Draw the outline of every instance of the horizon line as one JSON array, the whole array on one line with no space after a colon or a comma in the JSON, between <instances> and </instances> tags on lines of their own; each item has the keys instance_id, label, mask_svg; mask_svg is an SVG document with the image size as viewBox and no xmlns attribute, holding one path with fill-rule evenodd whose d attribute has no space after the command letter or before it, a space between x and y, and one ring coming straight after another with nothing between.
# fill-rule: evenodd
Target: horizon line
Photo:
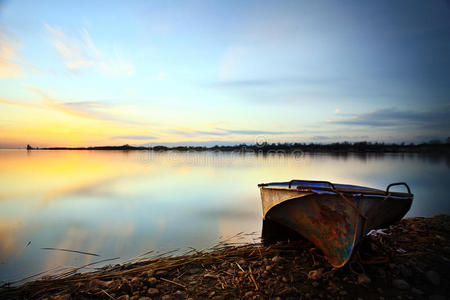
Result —
<instances>
[{"instance_id":1,"label":"horizon line","mask_svg":"<svg viewBox=\"0 0 450 300\"><path fill-rule=\"evenodd\" d=\"M12 150L27 149L29 145L33 150L46 149L53 149L57 148L66 149L75 149L106 148L108 147L113 148L125 147L140 148L146 148L150 149L155 147L176 148L182 147L187 148L201 148L230 147L248 146L255 147L280 146L303 145L328 146L335 145L355 145L360 144L394 146L408 146L429 145L450 144L450 137L445 140L434 139L427 142L421 142L417 143L411 142L410 143L404 142L394 142L372 141L345 141L324 143L310 142L296 142L258 143L237 142L232 144L222 145L218 144L212 145L192 145L184 144L174 145L178 142L172 142L153 145L146 145L126 144L110 145L88 146L32 146L29 144L22 147L6 147L0 146L0 149L5 150L10 149ZM233 142L224 142L228 144Z\"/></svg>"}]
</instances>

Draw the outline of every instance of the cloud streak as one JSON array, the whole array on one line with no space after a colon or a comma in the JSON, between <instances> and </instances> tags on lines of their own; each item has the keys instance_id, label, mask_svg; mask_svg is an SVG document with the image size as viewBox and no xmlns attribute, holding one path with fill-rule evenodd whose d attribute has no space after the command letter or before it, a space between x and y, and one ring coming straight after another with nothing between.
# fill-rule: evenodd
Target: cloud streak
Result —
<instances>
[{"instance_id":1,"label":"cloud streak","mask_svg":"<svg viewBox=\"0 0 450 300\"><path fill-rule=\"evenodd\" d=\"M330 120L329 123L341 125L345 125L369 127L387 127L410 126L412 125L417 126L436 127L437 128L450 129L450 106L447 105L438 109L423 111L403 110L399 110L395 108L385 108L366 113L355 115L338 120Z\"/></svg>"},{"instance_id":2,"label":"cloud streak","mask_svg":"<svg viewBox=\"0 0 450 300\"><path fill-rule=\"evenodd\" d=\"M42 103L46 106L50 108L70 115L89 119L100 120L118 120L114 117L101 111L105 107L101 104L96 102L83 101L77 102L61 102L51 97L50 97L41 90L37 88L31 87L29 89L36 94L42 99Z\"/></svg>"},{"instance_id":3,"label":"cloud streak","mask_svg":"<svg viewBox=\"0 0 450 300\"><path fill-rule=\"evenodd\" d=\"M10 36L0 29L0 78L14 78L22 76L22 68L19 62L21 59L17 52L20 44L18 40L14 39Z\"/></svg>"},{"instance_id":4,"label":"cloud streak","mask_svg":"<svg viewBox=\"0 0 450 300\"><path fill-rule=\"evenodd\" d=\"M334 77L325 77L303 76L294 76L290 77L285 77L263 78L239 79L230 79L213 82L208 84L213 87L224 88L253 88L266 87L283 86L287 85L292 86L318 86L334 84L344 84L348 82L348 80L344 78Z\"/></svg>"},{"instance_id":5,"label":"cloud streak","mask_svg":"<svg viewBox=\"0 0 450 300\"><path fill-rule=\"evenodd\" d=\"M29 108L35 108L42 109L43 107L42 105L36 104L27 103L14 101L9 100L0 98L0 104L10 105L13 106Z\"/></svg>"},{"instance_id":6,"label":"cloud streak","mask_svg":"<svg viewBox=\"0 0 450 300\"><path fill-rule=\"evenodd\" d=\"M142 123L126 120L107 111L110 107L98 102L92 101L64 102L59 101L49 96L41 90L35 87L29 86L29 90L40 97L42 102L38 104L7 100L7 99L0 98L0 104L26 108L41 109L50 109L73 116L87 119L105 121L112 121L130 124L143 125Z\"/></svg>"},{"instance_id":7,"label":"cloud streak","mask_svg":"<svg viewBox=\"0 0 450 300\"><path fill-rule=\"evenodd\" d=\"M175 129L167 130L167 132L178 135L187 137L206 136L219 136L242 135L292 135L304 133L301 131L276 131L254 130L240 130L232 129L216 128L213 130L208 131L190 130L185 130Z\"/></svg>"},{"instance_id":8,"label":"cloud streak","mask_svg":"<svg viewBox=\"0 0 450 300\"><path fill-rule=\"evenodd\" d=\"M340 140L342 141L360 139L368 139L371 137L367 135L353 136L342 136L338 135L334 136L330 136L318 135L319 136L314 136L310 137L311 140L316 141L324 141L328 142L332 140L336 141Z\"/></svg>"},{"instance_id":9,"label":"cloud streak","mask_svg":"<svg viewBox=\"0 0 450 300\"><path fill-rule=\"evenodd\" d=\"M109 138L112 139L119 139L136 140L151 140L156 139L158 138L154 136L144 135L119 135L117 136L113 136Z\"/></svg>"},{"instance_id":10,"label":"cloud streak","mask_svg":"<svg viewBox=\"0 0 450 300\"><path fill-rule=\"evenodd\" d=\"M70 72L77 72L83 69L94 68L102 72L113 75L133 75L135 71L133 64L125 59L121 51L117 48L113 48L114 50L112 58L106 58L104 54L96 47L88 31L83 28L80 32L80 37L72 37L68 36L61 30L44 22L44 26L51 37L52 43L62 58L65 66Z\"/></svg>"},{"instance_id":11,"label":"cloud streak","mask_svg":"<svg viewBox=\"0 0 450 300\"><path fill-rule=\"evenodd\" d=\"M274 131L254 130L230 130L222 129L225 131L229 133L229 134L246 135L280 135L299 134L303 132L299 131Z\"/></svg>"}]
</instances>

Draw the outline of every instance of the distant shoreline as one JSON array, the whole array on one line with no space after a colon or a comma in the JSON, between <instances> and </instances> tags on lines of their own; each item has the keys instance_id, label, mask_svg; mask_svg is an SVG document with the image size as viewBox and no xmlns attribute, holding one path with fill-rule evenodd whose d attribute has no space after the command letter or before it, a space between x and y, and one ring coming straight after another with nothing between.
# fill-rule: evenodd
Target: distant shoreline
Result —
<instances>
[{"instance_id":1,"label":"distant shoreline","mask_svg":"<svg viewBox=\"0 0 450 300\"><path fill-rule=\"evenodd\" d=\"M431 153L450 154L450 143L437 143L407 144L391 144L364 142L360 142L352 143L344 142L342 143L323 144L303 143L264 144L242 144L231 146L214 146L210 147L196 146L177 146L173 147L161 146L155 146L151 147L126 145L118 146L71 147L45 147L41 148L28 145L26 150L107 150L134 151L138 150L143 151L180 151L184 152L195 151L210 151L233 152L239 152L244 153L248 152L259 153L287 153L299 153L303 152L330 153Z\"/></svg>"}]
</instances>

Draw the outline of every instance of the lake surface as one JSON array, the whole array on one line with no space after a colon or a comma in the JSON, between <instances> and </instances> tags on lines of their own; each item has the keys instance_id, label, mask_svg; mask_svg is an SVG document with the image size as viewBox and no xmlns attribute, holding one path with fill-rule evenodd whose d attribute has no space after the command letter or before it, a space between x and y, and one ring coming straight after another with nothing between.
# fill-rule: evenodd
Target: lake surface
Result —
<instances>
[{"instance_id":1,"label":"lake surface","mask_svg":"<svg viewBox=\"0 0 450 300\"><path fill-rule=\"evenodd\" d=\"M383 189L391 182L406 181L416 196L408 216L431 216L438 213L450 213L447 190L450 186L450 158L412 154L335 155L331 154L271 155L201 152L183 153L179 152L115 151L52 151L0 150L0 281L9 281L64 266L78 266L98 260L116 257L121 258L104 264L123 262L149 250L165 251L179 248L185 250L191 247L202 249L213 245L240 232L256 234L239 241L247 241L258 236L262 226L260 197L257 183L297 179L326 180L333 182L362 185ZM97 253L100 257L68 252L40 249L45 247L59 248Z\"/></svg>"}]
</instances>

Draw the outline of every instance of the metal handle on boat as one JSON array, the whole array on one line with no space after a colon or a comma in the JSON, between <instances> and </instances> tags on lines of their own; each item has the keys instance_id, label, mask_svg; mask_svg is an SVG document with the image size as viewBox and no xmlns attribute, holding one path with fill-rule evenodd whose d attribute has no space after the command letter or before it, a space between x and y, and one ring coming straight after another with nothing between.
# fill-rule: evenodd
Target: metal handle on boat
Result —
<instances>
[{"instance_id":1,"label":"metal handle on boat","mask_svg":"<svg viewBox=\"0 0 450 300\"><path fill-rule=\"evenodd\" d=\"M411 193L409 186L404 182L400 182L396 183L393 183L388 185L386 190L386 194L390 193L389 192L390 187L399 185L403 185L407 188L408 194L412 194Z\"/></svg>"},{"instance_id":2,"label":"metal handle on boat","mask_svg":"<svg viewBox=\"0 0 450 300\"><path fill-rule=\"evenodd\" d=\"M331 182L325 181L319 181L303 180L298 180L294 179L289 182L289 188L291 188L292 183L297 182L304 182L321 183L328 184L331 188L332 190L336 190L334 186Z\"/></svg>"}]
</instances>

